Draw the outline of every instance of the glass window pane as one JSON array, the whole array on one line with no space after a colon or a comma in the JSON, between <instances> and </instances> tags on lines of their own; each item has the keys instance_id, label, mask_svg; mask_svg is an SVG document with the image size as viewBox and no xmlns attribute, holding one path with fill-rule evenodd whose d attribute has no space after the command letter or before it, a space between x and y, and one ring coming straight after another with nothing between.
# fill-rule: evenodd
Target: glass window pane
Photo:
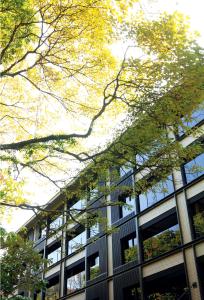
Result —
<instances>
[{"instance_id":1,"label":"glass window pane","mask_svg":"<svg viewBox=\"0 0 204 300\"><path fill-rule=\"evenodd\" d=\"M164 198L173 192L174 190L173 179L171 174L166 180L162 181L155 185L144 193L139 196L140 210L141 211L151 206L157 202Z\"/></svg>"},{"instance_id":2,"label":"glass window pane","mask_svg":"<svg viewBox=\"0 0 204 300\"><path fill-rule=\"evenodd\" d=\"M125 175L129 172L133 172L133 169L131 165L127 163L128 164L124 164L124 165L120 167L120 177L126 176Z\"/></svg>"},{"instance_id":3,"label":"glass window pane","mask_svg":"<svg viewBox=\"0 0 204 300\"><path fill-rule=\"evenodd\" d=\"M49 228L51 230L55 230L61 227L63 223L63 219L61 214L59 217L58 217L50 223Z\"/></svg>"},{"instance_id":4,"label":"glass window pane","mask_svg":"<svg viewBox=\"0 0 204 300\"><path fill-rule=\"evenodd\" d=\"M188 163L184 165L184 167L186 178L187 183L188 183L197 178L203 174L204 174L204 153L202 153L194 159L189 162Z\"/></svg>"},{"instance_id":5,"label":"glass window pane","mask_svg":"<svg viewBox=\"0 0 204 300\"><path fill-rule=\"evenodd\" d=\"M121 207L122 211L122 217L124 217L132 213L133 212L135 212L135 200L133 196L128 196L122 199L122 201L129 206L123 206Z\"/></svg>"},{"instance_id":6,"label":"glass window pane","mask_svg":"<svg viewBox=\"0 0 204 300\"><path fill-rule=\"evenodd\" d=\"M46 289L45 298L45 300L55 300L59 298L59 283L57 283L57 284L50 287Z\"/></svg>"},{"instance_id":7,"label":"glass window pane","mask_svg":"<svg viewBox=\"0 0 204 300\"><path fill-rule=\"evenodd\" d=\"M48 254L47 258L50 260L52 261L48 264L51 265L57 262L61 259L61 247L58 248L52 252Z\"/></svg>"},{"instance_id":8,"label":"glass window pane","mask_svg":"<svg viewBox=\"0 0 204 300\"><path fill-rule=\"evenodd\" d=\"M191 128L195 126L197 124L204 119L204 108L202 103L199 108L192 113L192 117L191 118L193 119L189 120L185 120L185 118L183 118L183 122L182 122L184 126L184 128L183 128L180 126L179 125L178 132L179 136L183 135L185 132L185 127L187 127Z\"/></svg>"},{"instance_id":9,"label":"glass window pane","mask_svg":"<svg viewBox=\"0 0 204 300\"><path fill-rule=\"evenodd\" d=\"M180 232L178 224L175 225L163 231L158 234L151 237L143 241L144 259L146 260L157 256L161 254L169 251L177 247L181 244Z\"/></svg>"},{"instance_id":10,"label":"glass window pane","mask_svg":"<svg viewBox=\"0 0 204 300\"><path fill-rule=\"evenodd\" d=\"M72 239L68 241L68 254L70 254L76 251L82 247L86 244L86 232L84 231Z\"/></svg>"},{"instance_id":11,"label":"glass window pane","mask_svg":"<svg viewBox=\"0 0 204 300\"><path fill-rule=\"evenodd\" d=\"M89 230L90 232L90 238L95 236L96 235L100 232L99 225L99 223L94 224L96 225L91 226Z\"/></svg>"},{"instance_id":12,"label":"glass window pane","mask_svg":"<svg viewBox=\"0 0 204 300\"><path fill-rule=\"evenodd\" d=\"M67 279L67 294L69 294L76 291L77 290L82 288L85 287L85 271L83 271L79 273L72 276Z\"/></svg>"}]
</instances>

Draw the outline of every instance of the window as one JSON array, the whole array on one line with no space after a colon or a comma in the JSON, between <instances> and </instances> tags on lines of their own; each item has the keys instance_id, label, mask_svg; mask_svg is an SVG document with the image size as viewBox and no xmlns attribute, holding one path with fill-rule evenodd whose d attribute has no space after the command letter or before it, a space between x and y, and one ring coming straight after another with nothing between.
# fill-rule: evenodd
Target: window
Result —
<instances>
[{"instance_id":1,"label":"window","mask_svg":"<svg viewBox=\"0 0 204 300\"><path fill-rule=\"evenodd\" d=\"M50 261L49 266L57 262L61 259L61 246L57 248L51 252L47 255L47 259L51 260Z\"/></svg>"},{"instance_id":2,"label":"window","mask_svg":"<svg viewBox=\"0 0 204 300\"><path fill-rule=\"evenodd\" d=\"M59 282L47 288L46 289L45 296L45 300L55 300L59 298Z\"/></svg>"},{"instance_id":3,"label":"window","mask_svg":"<svg viewBox=\"0 0 204 300\"><path fill-rule=\"evenodd\" d=\"M82 247L86 244L86 231L84 231L82 232L70 240L68 242L68 255L76 251Z\"/></svg>"},{"instance_id":4,"label":"window","mask_svg":"<svg viewBox=\"0 0 204 300\"><path fill-rule=\"evenodd\" d=\"M140 300L141 298L141 289L135 285L133 286L127 287L123 289L123 300Z\"/></svg>"},{"instance_id":5,"label":"window","mask_svg":"<svg viewBox=\"0 0 204 300\"><path fill-rule=\"evenodd\" d=\"M122 263L124 264L137 259L137 243L136 234L134 233L122 239L121 240L122 259Z\"/></svg>"},{"instance_id":6,"label":"window","mask_svg":"<svg viewBox=\"0 0 204 300\"><path fill-rule=\"evenodd\" d=\"M67 294L73 293L74 292L80 289L85 287L85 264L83 263L79 265L71 270L68 271L67 276Z\"/></svg>"},{"instance_id":7,"label":"window","mask_svg":"<svg viewBox=\"0 0 204 300\"><path fill-rule=\"evenodd\" d=\"M198 238L204 236L204 198L197 201L191 205L191 206L193 221L194 234L195 238Z\"/></svg>"},{"instance_id":8,"label":"window","mask_svg":"<svg viewBox=\"0 0 204 300\"><path fill-rule=\"evenodd\" d=\"M143 247L144 259L146 260L152 258L169 251L181 245L181 240L179 226L177 220L176 214L173 214L157 223L152 225L146 229L142 231L143 243Z\"/></svg>"},{"instance_id":9,"label":"window","mask_svg":"<svg viewBox=\"0 0 204 300\"><path fill-rule=\"evenodd\" d=\"M124 203L125 205L120 206L120 217L122 218L132 213L133 212L135 212L135 201L134 197L130 195L129 196L125 195L127 196L123 195L125 196L119 197L119 201Z\"/></svg>"},{"instance_id":10,"label":"window","mask_svg":"<svg viewBox=\"0 0 204 300\"><path fill-rule=\"evenodd\" d=\"M192 181L200 176L204 174L204 153L202 153L194 159L184 165L184 167L186 183L188 183Z\"/></svg>"},{"instance_id":11,"label":"window","mask_svg":"<svg viewBox=\"0 0 204 300\"><path fill-rule=\"evenodd\" d=\"M204 119L204 109L203 104L201 104L198 109L193 112L190 120L188 120L185 118L182 119L183 126L179 126L178 131L178 135L180 136L184 134L185 132L185 127L191 128L195 126L197 124Z\"/></svg>"},{"instance_id":12,"label":"window","mask_svg":"<svg viewBox=\"0 0 204 300\"><path fill-rule=\"evenodd\" d=\"M151 206L170 194L174 191L173 178L171 174L170 176L168 176L166 180L162 181L161 181L152 187L143 194L139 195L140 211L142 211L147 208Z\"/></svg>"},{"instance_id":13,"label":"window","mask_svg":"<svg viewBox=\"0 0 204 300\"><path fill-rule=\"evenodd\" d=\"M52 231L52 230L54 231L61 227L63 223L63 218L61 214L60 216L59 216L55 219L52 221L51 222L49 226L49 230Z\"/></svg>"},{"instance_id":14,"label":"window","mask_svg":"<svg viewBox=\"0 0 204 300\"><path fill-rule=\"evenodd\" d=\"M89 279L92 280L97 277L100 273L99 256L98 252L97 254L94 255L88 258L89 272Z\"/></svg>"},{"instance_id":15,"label":"window","mask_svg":"<svg viewBox=\"0 0 204 300\"><path fill-rule=\"evenodd\" d=\"M133 169L130 163L128 163L124 164L124 165L120 167L119 171L120 173L120 177L122 177L126 175L130 172L133 172Z\"/></svg>"},{"instance_id":16,"label":"window","mask_svg":"<svg viewBox=\"0 0 204 300\"><path fill-rule=\"evenodd\" d=\"M75 204L70 207L70 212L71 210L72 215L76 215L80 213L82 209L83 210L86 206L86 200L84 199L80 199L82 200L77 201Z\"/></svg>"},{"instance_id":17,"label":"window","mask_svg":"<svg viewBox=\"0 0 204 300\"><path fill-rule=\"evenodd\" d=\"M32 228L30 231L29 229L28 236L28 240L33 241L34 239L34 231Z\"/></svg>"},{"instance_id":18,"label":"window","mask_svg":"<svg viewBox=\"0 0 204 300\"><path fill-rule=\"evenodd\" d=\"M98 234L100 231L99 224L97 221L96 224L95 224L89 228L89 237L91 238Z\"/></svg>"},{"instance_id":19,"label":"window","mask_svg":"<svg viewBox=\"0 0 204 300\"><path fill-rule=\"evenodd\" d=\"M89 196L89 200L92 200L97 198L99 193L98 188L98 184L94 184L94 186L93 184L91 188L90 186Z\"/></svg>"}]
</instances>

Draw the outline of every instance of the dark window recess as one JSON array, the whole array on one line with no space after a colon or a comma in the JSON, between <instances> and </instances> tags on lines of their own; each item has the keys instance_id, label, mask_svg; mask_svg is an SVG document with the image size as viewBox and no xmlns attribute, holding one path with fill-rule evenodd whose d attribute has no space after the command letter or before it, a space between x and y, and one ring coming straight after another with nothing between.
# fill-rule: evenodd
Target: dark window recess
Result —
<instances>
[{"instance_id":1,"label":"dark window recess","mask_svg":"<svg viewBox=\"0 0 204 300\"><path fill-rule=\"evenodd\" d=\"M33 241L34 241L34 231L32 228L30 231L29 229L28 236L28 240Z\"/></svg>"},{"instance_id":2,"label":"dark window recess","mask_svg":"<svg viewBox=\"0 0 204 300\"><path fill-rule=\"evenodd\" d=\"M168 176L166 180L161 181L156 184L144 193L139 195L140 211L142 211L147 208L153 205L167 196L173 192L174 192L173 178L171 174L170 176Z\"/></svg>"},{"instance_id":3,"label":"dark window recess","mask_svg":"<svg viewBox=\"0 0 204 300\"><path fill-rule=\"evenodd\" d=\"M193 225L195 238L198 238L204 236L204 198L197 201L191 205L192 216L193 220Z\"/></svg>"},{"instance_id":4,"label":"dark window recess","mask_svg":"<svg viewBox=\"0 0 204 300\"><path fill-rule=\"evenodd\" d=\"M118 200L121 202L122 202L126 205L121 205L120 208L120 218L122 218L132 213L133 212L135 212L135 200L133 196L129 195L124 195L120 196Z\"/></svg>"},{"instance_id":5,"label":"dark window recess","mask_svg":"<svg viewBox=\"0 0 204 300\"><path fill-rule=\"evenodd\" d=\"M61 245L60 247L58 242L56 245L57 246L55 246L50 249L48 249L47 258L49 261L49 266L50 266L55 263L59 261L60 259L61 261Z\"/></svg>"},{"instance_id":6,"label":"dark window recess","mask_svg":"<svg viewBox=\"0 0 204 300\"><path fill-rule=\"evenodd\" d=\"M133 286L127 287L123 289L123 300L140 300L141 298L141 290L138 286L134 285Z\"/></svg>"},{"instance_id":7,"label":"dark window recess","mask_svg":"<svg viewBox=\"0 0 204 300\"><path fill-rule=\"evenodd\" d=\"M66 293L69 294L74 292L85 287L85 263L81 263L81 264L77 266L70 270L68 270L67 274L67 278Z\"/></svg>"},{"instance_id":8,"label":"dark window recess","mask_svg":"<svg viewBox=\"0 0 204 300\"><path fill-rule=\"evenodd\" d=\"M129 235L122 239L121 238L121 243L122 259L122 263L124 264L134 260L137 260L138 255L137 254L137 244L136 233L133 233Z\"/></svg>"},{"instance_id":9,"label":"dark window recess","mask_svg":"<svg viewBox=\"0 0 204 300\"><path fill-rule=\"evenodd\" d=\"M188 128L192 128L193 127L201 121L204 120L204 108L202 103L199 108L192 113L191 118L182 118L182 122L183 126L179 126L178 129L178 136L182 136Z\"/></svg>"},{"instance_id":10,"label":"dark window recess","mask_svg":"<svg viewBox=\"0 0 204 300\"><path fill-rule=\"evenodd\" d=\"M146 229L142 230L143 244L143 249L144 259L147 260L162 254L171 250L181 245L181 241L179 225L178 224L176 215L174 214L165 219L164 219L157 223L152 225Z\"/></svg>"},{"instance_id":11,"label":"dark window recess","mask_svg":"<svg viewBox=\"0 0 204 300\"><path fill-rule=\"evenodd\" d=\"M186 183L188 183L192 181L200 176L204 174L204 153L203 153L198 156L184 165L184 167Z\"/></svg>"},{"instance_id":12,"label":"dark window recess","mask_svg":"<svg viewBox=\"0 0 204 300\"><path fill-rule=\"evenodd\" d=\"M88 273L89 280L93 280L95 278L100 275L101 271L100 271L99 254L97 253L93 255L88 258L88 263L89 271L89 275Z\"/></svg>"},{"instance_id":13,"label":"dark window recess","mask_svg":"<svg viewBox=\"0 0 204 300\"><path fill-rule=\"evenodd\" d=\"M83 227L78 234L74 237L69 239L68 242L68 250L67 252L69 256L72 252L73 253L83 247L86 243L86 230L85 232Z\"/></svg>"},{"instance_id":14,"label":"dark window recess","mask_svg":"<svg viewBox=\"0 0 204 300\"><path fill-rule=\"evenodd\" d=\"M174 268L171 268L171 269L161 272L160 276L148 282L144 282L144 288L146 296L145 299L148 300L180 300L178 299L185 300L190 300L190 294L189 290L187 286L184 270L178 270Z\"/></svg>"},{"instance_id":15,"label":"dark window recess","mask_svg":"<svg viewBox=\"0 0 204 300\"><path fill-rule=\"evenodd\" d=\"M59 299L59 276L55 277L57 278L52 279L51 283L50 281L45 291L45 300L54 300Z\"/></svg>"}]
</instances>

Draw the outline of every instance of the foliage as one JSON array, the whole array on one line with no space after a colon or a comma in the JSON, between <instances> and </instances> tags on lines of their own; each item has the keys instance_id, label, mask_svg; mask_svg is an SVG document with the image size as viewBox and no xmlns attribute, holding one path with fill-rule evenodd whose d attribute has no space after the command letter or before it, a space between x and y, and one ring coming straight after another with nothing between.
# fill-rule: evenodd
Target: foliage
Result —
<instances>
[{"instance_id":1,"label":"foliage","mask_svg":"<svg viewBox=\"0 0 204 300\"><path fill-rule=\"evenodd\" d=\"M40 275L43 265L46 261L33 249L33 245L31 242L24 239L18 234L14 233L6 233L4 229L1 228L1 248L3 252L1 259L1 296L6 297L9 295L13 295L17 289L22 290L28 291L32 291L40 289L45 286L45 282L41 279Z\"/></svg>"},{"instance_id":2,"label":"foliage","mask_svg":"<svg viewBox=\"0 0 204 300\"><path fill-rule=\"evenodd\" d=\"M148 239L143 242L144 252L144 257L145 259L149 259L164 253L173 249L180 245L181 241L180 238L180 234L179 230L172 230L171 229L164 231L164 232L152 237Z\"/></svg>"},{"instance_id":3,"label":"foliage","mask_svg":"<svg viewBox=\"0 0 204 300\"><path fill-rule=\"evenodd\" d=\"M121 29L121 18L123 10L126 18L129 7L134 1L96 1L89 0L64 2L51 0L31 2L9 0L15 4L11 14L4 1L3 20L4 24L2 58L4 69L1 73L3 80L1 111L2 131L0 150L1 159L19 175L26 167L60 187L66 182L68 163L73 159L81 163L81 168L86 167L80 176L70 188L69 192L61 191L67 200L87 198L87 186L93 185L101 178L107 178L107 169L114 167L117 169L127 163L131 166L135 167L135 154L149 158L137 164L138 170L145 173L143 180L137 180L136 193L144 191L161 179L165 179L173 168L177 168L185 161L194 157L201 149L199 144L185 149L166 132L176 133L178 126L183 126L182 120L183 114L190 119L191 113L203 100L203 76L204 62L203 49L197 45L194 35L190 33L186 20L179 12L169 15L165 14L156 20L147 20L141 13L130 22L127 18L122 33L135 43L135 56L126 55L116 73L116 63L108 46L114 40L116 31ZM105 146L88 151L81 141L92 133L95 122L105 113L107 109L115 114L122 111L126 116L125 122ZM73 133L69 130L72 122L76 117L76 113L88 120L89 125L87 130ZM114 182L120 181L118 171L111 173L111 187L101 186L99 191L106 195L115 189ZM59 173L66 177L63 181L51 177L50 169L55 176ZM11 204L10 199L3 198L2 205ZM28 35L26 46L20 39ZM143 56L138 57L137 48L142 49ZM63 118L63 131L57 122ZM124 191L131 192L129 187L123 186ZM92 224L95 215L90 213ZM194 129L187 134L194 133ZM41 206L37 210L44 210ZM103 206L108 205L104 201Z\"/></svg>"},{"instance_id":4,"label":"foliage","mask_svg":"<svg viewBox=\"0 0 204 300\"><path fill-rule=\"evenodd\" d=\"M204 212L198 212L198 213L194 215L193 220L194 225L195 229L196 235L197 236L199 237L204 235Z\"/></svg>"},{"instance_id":5,"label":"foliage","mask_svg":"<svg viewBox=\"0 0 204 300\"><path fill-rule=\"evenodd\" d=\"M134 247L131 247L127 249L125 249L124 253L125 263L132 261L136 259L137 259L137 246L132 246Z\"/></svg>"}]
</instances>

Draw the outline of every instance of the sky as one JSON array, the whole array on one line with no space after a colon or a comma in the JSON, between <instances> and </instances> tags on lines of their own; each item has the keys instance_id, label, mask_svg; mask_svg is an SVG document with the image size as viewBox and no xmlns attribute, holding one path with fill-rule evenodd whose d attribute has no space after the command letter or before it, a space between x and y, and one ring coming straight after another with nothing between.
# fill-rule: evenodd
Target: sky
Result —
<instances>
[{"instance_id":1,"label":"sky","mask_svg":"<svg viewBox=\"0 0 204 300\"><path fill-rule=\"evenodd\" d=\"M204 0L142 0L141 6L146 14L151 16L158 15L159 12L166 11L171 13L176 10L188 15L190 19L189 19L192 30L200 31L200 36L198 40L199 44L204 45L204 20L203 22ZM26 190L29 195L30 203L39 203L43 204L50 200L51 198L57 192L53 186L49 185L41 178L37 176L33 177L28 175L26 187ZM15 231L27 221L31 217L33 213L29 211L18 209L13 215L8 218L10 219L5 221L1 224L9 231ZM116 45L112 47L113 54L122 56L127 46L128 45L122 44L124 45ZM121 51L118 51L120 46Z\"/></svg>"}]
</instances>

